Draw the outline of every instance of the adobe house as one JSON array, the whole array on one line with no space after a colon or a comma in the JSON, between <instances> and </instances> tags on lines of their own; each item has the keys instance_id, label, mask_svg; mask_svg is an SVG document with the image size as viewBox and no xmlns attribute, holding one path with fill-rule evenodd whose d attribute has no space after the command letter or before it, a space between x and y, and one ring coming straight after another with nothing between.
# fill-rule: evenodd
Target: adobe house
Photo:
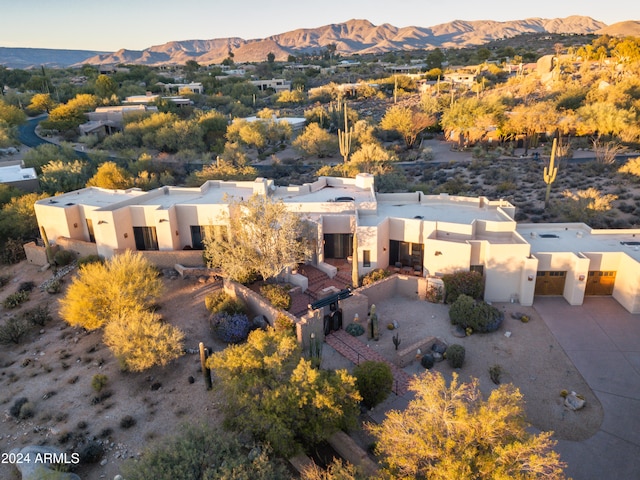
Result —
<instances>
[{"instance_id":1,"label":"adobe house","mask_svg":"<svg viewBox=\"0 0 640 480\"><path fill-rule=\"evenodd\" d=\"M595 230L583 224L517 224L514 219L515 207L507 201L445 195L425 195L420 192L383 194L374 192L373 175L359 174L355 179L323 177L312 183L279 187L272 180L263 178L239 182L209 181L197 188L163 187L147 192L136 189L114 191L91 187L38 201L34 206L39 226L44 227L50 242L73 240L91 248L107 258L124 249L165 252L202 249L203 232L211 225L222 227L222 214L228 211L227 198L246 199L255 194L281 200L292 210L303 216L313 226L310 240L313 246L312 264L332 277L337 273L329 259L347 259L357 263L360 274L390 266L405 274L435 277L459 270L476 270L485 276L485 300L532 305L536 295L561 295L572 305L581 305L585 295L610 295L632 313L640 313L640 229L614 230ZM353 247L354 233L357 241L356 252Z\"/></svg>"}]
</instances>

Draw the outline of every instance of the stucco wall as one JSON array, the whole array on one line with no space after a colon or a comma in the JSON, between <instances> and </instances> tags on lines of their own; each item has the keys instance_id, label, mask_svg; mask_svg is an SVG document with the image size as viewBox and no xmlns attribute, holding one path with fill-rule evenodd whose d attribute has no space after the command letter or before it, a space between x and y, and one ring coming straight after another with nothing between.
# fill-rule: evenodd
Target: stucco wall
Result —
<instances>
[{"instance_id":1,"label":"stucco wall","mask_svg":"<svg viewBox=\"0 0 640 480\"><path fill-rule=\"evenodd\" d=\"M59 237L56 241L56 244L60 246L64 250L72 251L76 256L78 258L85 257L91 255L97 255L98 251L97 247L95 243L63 237Z\"/></svg>"},{"instance_id":2,"label":"stucco wall","mask_svg":"<svg viewBox=\"0 0 640 480\"><path fill-rule=\"evenodd\" d=\"M640 313L640 263L633 261L626 253L620 253L621 260L617 271L614 289L613 296L625 309L632 313Z\"/></svg>"},{"instance_id":3,"label":"stucco wall","mask_svg":"<svg viewBox=\"0 0 640 480\"><path fill-rule=\"evenodd\" d=\"M179 264L188 267L196 267L203 266L204 262L202 256L202 251L192 250L184 250L182 251L138 251L144 258L154 265L160 268L174 268L175 264ZM119 249L112 252L115 254L121 253L125 251L125 249Z\"/></svg>"}]
</instances>

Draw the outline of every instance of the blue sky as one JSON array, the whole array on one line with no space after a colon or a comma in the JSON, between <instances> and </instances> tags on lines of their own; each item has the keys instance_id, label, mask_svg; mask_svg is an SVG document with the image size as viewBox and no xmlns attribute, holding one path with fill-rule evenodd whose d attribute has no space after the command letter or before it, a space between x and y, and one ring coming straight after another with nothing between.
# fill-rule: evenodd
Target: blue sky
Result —
<instances>
[{"instance_id":1,"label":"blue sky","mask_svg":"<svg viewBox=\"0 0 640 480\"><path fill-rule=\"evenodd\" d=\"M175 0L110 0L99 2L92 0L0 0L0 47L25 47L115 51L121 48L138 50L175 40L206 39L237 36L245 39L260 38L299 28L309 28L346 21L352 18L366 19L377 25L387 23L400 27L412 25L426 27L455 20L515 20L533 17L554 18L572 15L585 15L609 24L625 20L640 20L640 6L631 0L543 0L524 2L516 0L485 1L471 0L441 1L423 0L189 0L182 2Z\"/></svg>"}]
</instances>

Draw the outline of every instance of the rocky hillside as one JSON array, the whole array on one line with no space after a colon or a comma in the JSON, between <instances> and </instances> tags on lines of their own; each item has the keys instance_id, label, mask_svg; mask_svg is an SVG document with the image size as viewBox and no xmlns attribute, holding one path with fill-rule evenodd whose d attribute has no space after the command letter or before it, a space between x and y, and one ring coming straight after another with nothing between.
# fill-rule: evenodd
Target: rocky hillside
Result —
<instances>
[{"instance_id":1,"label":"rocky hillside","mask_svg":"<svg viewBox=\"0 0 640 480\"><path fill-rule=\"evenodd\" d=\"M401 28L386 24L376 26L367 20L353 19L343 23L327 25L315 28L299 29L262 39L246 40L237 37L202 40L174 41L140 51L122 50L112 53L86 52L87 56L69 63L67 50L49 50L49 64L63 65L136 63L148 65L183 64L188 60L194 60L203 65L219 63L232 51L236 62L264 61L270 52L274 53L276 60L286 60L289 54L295 55L304 52L317 52L331 44L335 44L337 52L343 55L378 53L397 50L463 47L483 44L495 39L508 38L525 33L567 33L586 34L600 32L608 26L604 23L585 16L572 16L565 18L546 19L538 18L504 22L490 21L465 21L459 20L430 27L409 26ZM41 57L36 58L30 55L29 49L0 49L0 64L11 66L39 65L44 63ZM4 50L12 50L13 57L5 57ZM633 24L639 22L621 22ZM15 50L21 50L20 55Z\"/></svg>"}]
</instances>

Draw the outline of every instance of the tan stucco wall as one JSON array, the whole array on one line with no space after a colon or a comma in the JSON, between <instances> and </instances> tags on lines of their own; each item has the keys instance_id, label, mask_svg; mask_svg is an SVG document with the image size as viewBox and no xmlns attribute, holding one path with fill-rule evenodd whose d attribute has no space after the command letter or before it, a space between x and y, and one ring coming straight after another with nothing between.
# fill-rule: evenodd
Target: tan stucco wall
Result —
<instances>
[{"instance_id":1,"label":"tan stucco wall","mask_svg":"<svg viewBox=\"0 0 640 480\"><path fill-rule=\"evenodd\" d=\"M635 314L640 313L640 263L631 259L626 253L621 253L619 266L617 271L615 284L613 293L613 297L626 309L630 312Z\"/></svg>"},{"instance_id":2,"label":"tan stucco wall","mask_svg":"<svg viewBox=\"0 0 640 480\"><path fill-rule=\"evenodd\" d=\"M522 280L522 272L524 265L524 260L529 256L530 250L530 245L510 244L487 244L485 262L485 300L489 301L504 302L509 302L514 296L521 297L520 287Z\"/></svg>"}]
</instances>

